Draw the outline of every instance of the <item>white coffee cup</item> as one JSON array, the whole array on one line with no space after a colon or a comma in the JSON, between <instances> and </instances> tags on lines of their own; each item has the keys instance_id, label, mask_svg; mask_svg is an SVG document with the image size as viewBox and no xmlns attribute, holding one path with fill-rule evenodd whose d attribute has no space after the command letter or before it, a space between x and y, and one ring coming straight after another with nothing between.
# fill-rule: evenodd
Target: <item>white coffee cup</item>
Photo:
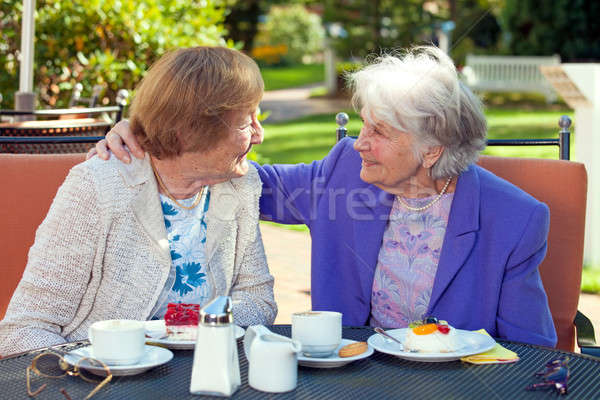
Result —
<instances>
[{"instance_id":1,"label":"white coffee cup","mask_svg":"<svg viewBox=\"0 0 600 400\"><path fill-rule=\"evenodd\" d=\"M292 313L292 339L301 342L302 346L302 353L308 357L329 357L340 344L342 339L342 314L338 312L328 311L307 311L307 312Z\"/></svg>"},{"instance_id":2,"label":"white coffee cup","mask_svg":"<svg viewBox=\"0 0 600 400\"><path fill-rule=\"evenodd\" d=\"M92 351L93 357L109 365L130 365L138 363L143 356L145 351L145 331L143 322L134 320L117 319L113 320L106 320L93 323L88 330L88 334L92 347Z\"/></svg>"}]
</instances>

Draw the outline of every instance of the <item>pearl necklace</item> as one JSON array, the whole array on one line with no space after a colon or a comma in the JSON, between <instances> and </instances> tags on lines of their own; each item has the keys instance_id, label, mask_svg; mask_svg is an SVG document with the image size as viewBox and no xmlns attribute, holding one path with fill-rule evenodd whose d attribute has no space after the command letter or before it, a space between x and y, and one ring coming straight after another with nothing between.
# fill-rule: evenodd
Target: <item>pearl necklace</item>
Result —
<instances>
[{"instance_id":1,"label":"pearl necklace","mask_svg":"<svg viewBox=\"0 0 600 400\"><path fill-rule=\"evenodd\" d=\"M415 211L418 212L423 211L429 208L435 204L445 193L453 177L449 177L446 182L444 186L438 196L429 203L424 206L420 207L413 207L407 204L403 199L403 198L398 195L396 195L397 200L407 209L411 211Z\"/></svg>"},{"instance_id":2,"label":"pearl necklace","mask_svg":"<svg viewBox=\"0 0 600 400\"><path fill-rule=\"evenodd\" d=\"M195 208L200 202L206 191L207 186L203 186L201 190L195 195L194 200L191 206L185 206L177 201L173 195L169 191L166 187L156 169L153 162L150 161L153 172L160 187L164 192L167 197L171 200L179 207L186 210L191 210Z\"/></svg>"}]
</instances>

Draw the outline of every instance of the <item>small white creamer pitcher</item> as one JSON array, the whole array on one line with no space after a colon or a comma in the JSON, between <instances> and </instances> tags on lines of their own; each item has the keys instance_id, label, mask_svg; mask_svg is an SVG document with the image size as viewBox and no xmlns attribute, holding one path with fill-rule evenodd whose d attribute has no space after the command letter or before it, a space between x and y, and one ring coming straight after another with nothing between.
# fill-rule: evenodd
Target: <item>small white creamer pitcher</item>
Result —
<instances>
[{"instance_id":1,"label":"small white creamer pitcher","mask_svg":"<svg viewBox=\"0 0 600 400\"><path fill-rule=\"evenodd\" d=\"M262 325L247 327L244 339L244 351L249 364L248 381L250 386L261 391L274 393L294 390L297 384L297 356L302 346L300 342L272 332Z\"/></svg>"}]
</instances>

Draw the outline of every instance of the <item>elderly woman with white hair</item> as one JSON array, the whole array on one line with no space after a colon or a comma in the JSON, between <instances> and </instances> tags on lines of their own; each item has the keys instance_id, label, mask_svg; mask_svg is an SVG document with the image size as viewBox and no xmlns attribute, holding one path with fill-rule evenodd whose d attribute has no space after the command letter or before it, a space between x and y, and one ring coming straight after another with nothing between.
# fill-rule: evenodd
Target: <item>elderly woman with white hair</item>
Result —
<instances>
[{"instance_id":1,"label":"elderly woman with white hair","mask_svg":"<svg viewBox=\"0 0 600 400\"><path fill-rule=\"evenodd\" d=\"M372 64L350 76L354 103L364 122L358 139L347 138L340 141L325 158L310 164L257 166L263 185L260 207L262 217L281 223L309 225L312 238L312 304L314 310L336 310L343 313L343 323L347 325L375 325L390 328L407 327L411 321L434 315L461 329L484 329L493 336L526 343L555 346L556 334L538 268L546 253L549 213L548 207L516 187L475 164L486 141L486 124L479 100L459 81L452 61L437 48L420 47L399 55L382 56ZM122 125L116 130L136 155L135 143ZM118 136L112 135L109 145L118 154L124 154ZM97 147L102 157L107 155L103 143Z\"/></svg>"}]
</instances>

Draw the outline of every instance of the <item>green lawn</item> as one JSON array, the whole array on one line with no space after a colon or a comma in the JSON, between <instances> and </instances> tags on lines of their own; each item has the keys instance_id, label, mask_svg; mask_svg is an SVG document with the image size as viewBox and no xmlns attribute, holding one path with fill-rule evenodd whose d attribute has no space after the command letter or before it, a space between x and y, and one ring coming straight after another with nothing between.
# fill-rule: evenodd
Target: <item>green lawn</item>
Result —
<instances>
[{"instance_id":1,"label":"green lawn","mask_svg":"<svg viewBox=\"0 0 600 400\"><path fill-rule=\"evenodd\" d=\"M305 65L300 65L281 67L264 67L260 69L265 83L265 90L274 90L297 87L315 83L319 83L325 81L324 72L324 68L323 64L309 64Z\"/></svg>"},{"instance_id":2,"label":"green lawn","mask_svg":"<svg viewBox=\"0 0 600 400\"><path fill-rule=\"evenodd\" d=\"M265 125L265 142L254 149L262 161L273 163L290 163L307 162L323 158L335 143L335 132L336 126L333 114L310 116L286 122ZM547 111L543 110L535 110L525 111L501 109L489 109L486 113L489 129L488 137L496 139L521 138L553 138L558 136L558 120L562 114L566 114L573 118L572 112L568 110ZM558 158L558 148L553 146L537 146L535 147L489 147L483 154L520 157ZM350 121L347 127L351 135L357 135L361 125L358 115L351 111L345 110L350 116ZM571 148L573 155L574 136L572 136Z\"/></svg>"},{"instance_id":3,"label":"green lawn","mask_svg":"<svg viewBox=\"0 0 600 400\"><path fill-rule=\"evenodd\" d=\"M495 109L486 110L486 117L488 124L488 138L493 139L539 138L557 138L559 129L558 122L561 115L567 115L573 120L574 116L572 111L567 109L551 111L543 110L535 110ZM504 147L488 147L483 153L500 156L515 157L558 158L558 146L540 146L530 147L506 146ZM571 158L574 154L575 136L571 134ZM572 125L571 132L575 131Z\"/></svg>"},{"instance_id":4,"label":"green lawn","mask_svg":"<svg viewBox=\"0 0 600 400\"><path fill-rule=\"evenodd\" d=\"M587 293L600 293L600 268L593 268L584 266L582 273L582 278L581 291Z\"/></svg>"}]
</instances>

